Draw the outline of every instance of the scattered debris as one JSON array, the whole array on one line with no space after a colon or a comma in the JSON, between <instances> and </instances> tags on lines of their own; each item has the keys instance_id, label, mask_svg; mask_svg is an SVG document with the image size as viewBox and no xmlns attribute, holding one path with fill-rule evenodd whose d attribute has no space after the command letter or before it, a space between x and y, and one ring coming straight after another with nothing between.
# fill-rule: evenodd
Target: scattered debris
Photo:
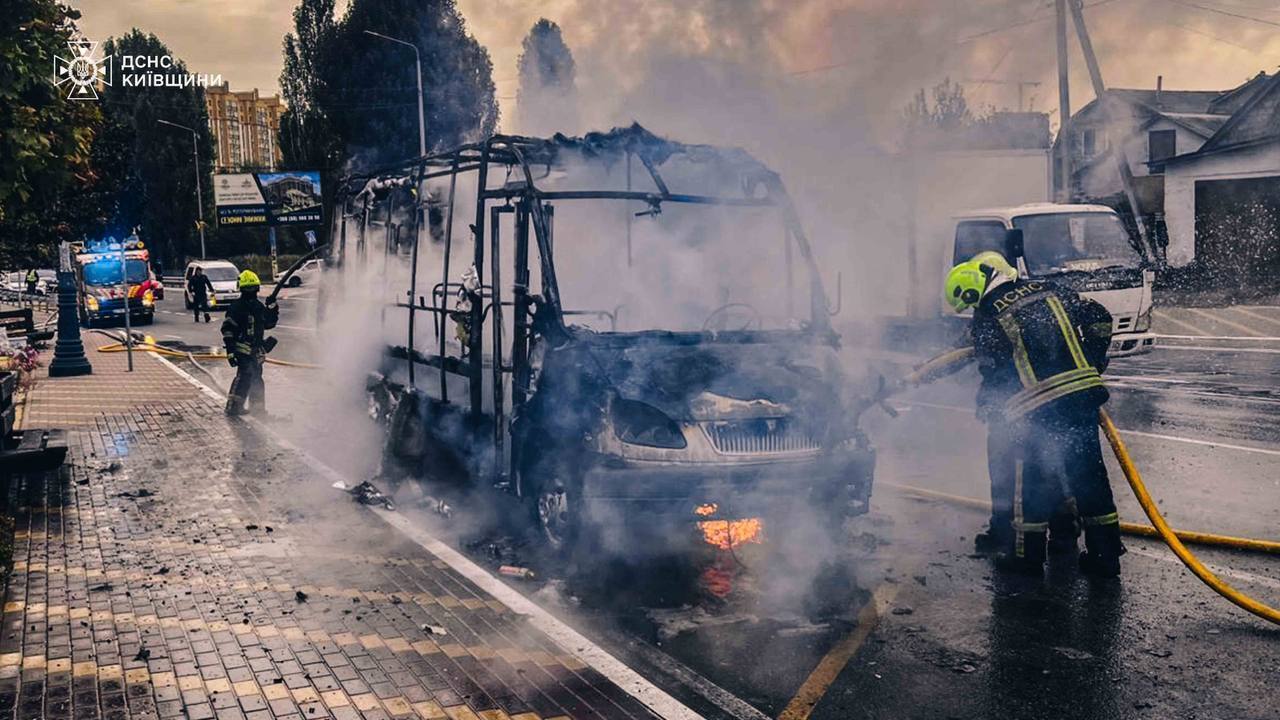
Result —
<instances>
[{"instance_id":1,"label":"scattered debris","mask_svg":"<svg viewBox=\"0 0 1280 720\"><path fill-rule=\"evenodd\" d=\"M808 623L795 626L783 628L778 630L775 635L779 638L786 638L801 637L823 633L830 629L830 625L827 623L813 624Z\"/></svg>"},{"instance_id":2,"label":"scattered debris","mask_svg":"<svg viewBox=\"0 0 1280 720\"><path fill-rule=\"evenodd\" d=\"M899 615L904 616L913 614L914 610L908 606L898 606L900 607L895 607L890 611L894 615Z\"/></svg>"},{"instance_id":3,"label":"scattered debris","mask_svg":"<svg viewBox=\"0 0 1280 720\"><path fill-rule=\"evenodd\" d=\"M365 481L348 491L353 497L358 502L365 505L380 505L384 507L388 510L395 510L395 506L390 497L382 493L378 488L368 481Z\"/></svg>"},{"instance_id":4,"label":"scattered debris","mask_svg":"<svg viewBox=\"0 0 1280 720\"><path fill-rule=\"evenodd\" d=\"M301 603L307 602L309 595L300 589L295 592L295 598L296 602Z\"/></svg>"},{"instance_id":5,"label":"scattered debris","mask_svg":"<svg viewBox=\"0 0 1280 720\"><path fill-rule=\"evenodd\" d=\"M428 496L424 496L421 500L418 501L418 506L448 519L452 517L453 511L452 507L443 500Z\"/></svg>"},{"instance_id":6,"label":"scattered debris","mask_svg":"<svg viewBox=\"0 0 1280 720\"><path fill-rule=\"evenodd\" d=\"M248 531L254 531L259 529L259 526L255 524L249 524L244 527Z\"/></svg>"},{"instance_id":7,"label":"scattered debris","mask_svg":"<svg viewBox=\"0 0 1280 720\"><path fill-rule=\"evenodd\" d=\"M113 588L113 584L109 582L105 582L88 588L89 592L110 592Z\"/></svg>"},{"instance_id":8,"label":"scattered debris","mask_svg":"<svg viewBox=\"0 0 1280 720\"><path fill-rule=\"evenodd\" d=\"M1169 657L1173 654L1172 651L1165 649L1147 649L1147 654L1151 655L1158 658L1165 658Z\"/></svg>"},{"instance_id":9,"label":"scattered debris","mask_svg":"<svg viewBox=\"0 0 1280 720\"><path fill-rule=\"evenodd\" d=\"M1075 648L1060 646L1052 649L1070 660L1079 661L1091 660L1094 659L1094 655L1086 651Z\"/></svg>"},{"instance_id":10,"label":"scattered debris","mask_svg":"<svg viewBox=\"0 0 1280 720\"><path fill-rule=\"evenodd\" d=\"M158 569L155 573L157 575L164 575L170 573L170 568L166 566L162 566L162 567Z\"/></svg>"},{"instance_id":11,"label":"scattered debris","mask_svg":"<svg viewBox=\"0 0 1280 720\"><path fill-rule=\"evenodd\" d=\"M435 625L427 624L422 627L425 633L432 635L439 635L443 636L448 635L447 629L441 626Z\"/></svg>"},{"instance_id":12,"label":"scattered debris","mask_svg":"<svg viewBox=\"0 0 1280 720\"><path fill-rule=\"evenodd\" d=\"M964 663L953 668L956 672L960 673L967 674L975 672L977 668L973 665L968 663Z\"/></svg>"},{"instance_id":13,"label":"scattered debris","mask_svg":"<svg viewBox=\"0 0 1280 720\"><path fill-rule=\"evenodd\" d=\"M137 653L133 659L136 661L144 662L150 659L151 651L144 647L139 649Z\"/></svg>"},{"instance_id":14,"label":"scattered debris","mask_svg":"<svg viewBox=\"0 0 1280 720\"><path fill-rule=\"evenodd\" d=\"M113 474L123 469L123 464L117 461L113 461L105 468L104 472Z\"/></svg>"},{"instance_id":15,"label":"scattered debris","mask_svg":"<svg viewBox=\"0 0 1280 720\"><path fill-rule=\"evenodd\" d=\"M923 586L927 586L927 577L923 575L914 575L913 578L919 585Z\"/></svg>"},{"instance_id":16,"label":"scattered debris","mask_svg":"<svg viewBox=\"0 0 1280 720\"><path fill-rule=\"evenodd\" d=\"M498 568L499 574L506 576L529 580L535 579L535 574L533 570L523 567L508 565L503 565Z\"/></svg>"},{"instance_id":17,"label":"scattered debris","mask_svg":"<svg viewBox=\"0 0 1280 720\"><path fill-rule=\"evenodd\" d=\"M77 480L75 484L83 486L89 485L89 479L85 478L84 478Z\"/></svg>"},{"instance_id":18,"label":"scattered debris","mask_svg":"<svg viewBox=\"0 0 1280 720\"><path fill-rule=\"evenodd\" d=\"M116 497L138 499L156 496L154 492L145 488L140 488L136 490L120 492L116 494Z\"/></svg>"}]
</instances>

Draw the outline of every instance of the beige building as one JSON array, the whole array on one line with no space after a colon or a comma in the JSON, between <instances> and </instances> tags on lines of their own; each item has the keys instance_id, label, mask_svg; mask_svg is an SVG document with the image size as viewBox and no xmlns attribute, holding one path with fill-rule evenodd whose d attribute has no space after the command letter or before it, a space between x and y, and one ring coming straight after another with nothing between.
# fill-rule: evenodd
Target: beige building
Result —
<instances>
[{"instance_id":1,"label":"beige building","mask_svg":"<svg viewBox=\"0 0 1280 720\"><path fill-rule=\"evenodd\" d=\"M230 91L228 82L223 85L207 88L205 94L209 120L215 143L215 172L226 172L244 169L274 170L282 160L278 141L279 122L285 108L278 96L262 97L256 88L249 91Z\"/></svg>"}]
</instances>

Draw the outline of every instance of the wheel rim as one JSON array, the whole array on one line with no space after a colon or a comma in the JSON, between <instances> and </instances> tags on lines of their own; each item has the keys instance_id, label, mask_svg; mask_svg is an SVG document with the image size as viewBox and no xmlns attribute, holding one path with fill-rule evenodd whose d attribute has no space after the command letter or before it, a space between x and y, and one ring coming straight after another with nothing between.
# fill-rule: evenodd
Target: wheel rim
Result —
<instances>
[{"instance_id":1,"label":"wheel rim","mask_svg":"<svg viewBox=\"0 0 1280 720\"><path fill-rule=\"evenodd\" d=\"M538 496L538 514L541 527L549 542L556 548L561 548L567 543L572 520L568 494L562 486L557 485L553 489L541 492Z\"/></svg>"}]
</instances>

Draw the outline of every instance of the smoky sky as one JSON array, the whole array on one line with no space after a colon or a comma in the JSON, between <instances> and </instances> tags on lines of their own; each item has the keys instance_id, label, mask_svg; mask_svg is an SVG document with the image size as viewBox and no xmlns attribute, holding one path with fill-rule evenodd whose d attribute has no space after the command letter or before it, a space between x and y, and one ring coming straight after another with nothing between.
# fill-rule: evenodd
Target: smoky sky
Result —
<instances>
[{"instance_id":1,"label":"smoky sky","mask_svg":"<svg viewBox=\"0 0 1280 720\"><path fill-rule=\"evenodd\" d=\"M686 74L692 65L703 65L705 88L722 93L750 94L758 83L809 95L817 111L841 112L853 95L870 122L892 126L909 94L946 76L963 81L974 106L1015 109L1021 85L1024 106L1049 112L1056 108L1052 0L457 0L471 32L490 50L505 119L513 118L516 66L521 38L540 16L558 22L578 61L579 81L586 104L582 122L600 124L625 120L628 103L660 99L665 83L682 90L686 77L663 77L663 72ZM1176 0L1086 0L1086 13L1108 85L1151 88L1161 74L1168 89L1226 89L1262 70L1275 71L1280 60L1280 2L1232 0L1190 3ZM275 91L281 64L281 39L291 29L291 0L73 0L83 14L81 28L90 39L101 40L135 26L158 35L196 72L221 74L236 88ZM1071 59L1072 105L1078 107L1091 98L1087 75L1073 37Z\"/></svg>"}]
</instances>

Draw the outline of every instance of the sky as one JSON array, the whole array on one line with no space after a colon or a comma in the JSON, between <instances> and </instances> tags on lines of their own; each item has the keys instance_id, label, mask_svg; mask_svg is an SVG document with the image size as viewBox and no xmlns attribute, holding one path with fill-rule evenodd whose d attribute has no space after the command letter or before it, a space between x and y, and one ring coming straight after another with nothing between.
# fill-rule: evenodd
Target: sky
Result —
<instances>
[{"instance_id":1,"label":"sky","mask_svg":"<svg viewBox=\"0 0 1280 720\"><path fill-rule=\"evenodd\" d=\"M912 92L949 76L964 81L971 104L1016 110L1021 85L1026 108L1053 112L1057 106L1051 0L456 0L470 31L490 51L504 118L512 118L519 41L540 16L559 22L576 57L584 96L660 97L668 82L683 81L691 66L734 67L734 83L762 82L822 96L856 96L861 109L890 108L881 118L890 123ZM1086 0L1086 13L1106 82L1115 87L1154 87L1156 75L1163 75L1165 89L1227 89L1262 70L1275 71L1280 64L1280 0ZM71 0L82 13L81 29L89 39L101 40L136 27L155 33L196 73L220 73L237 91L254 87L275 93L281 64L281 39L291 28L292 0ZM1071 104L1077 109L1093 96L1075 38L1071 38ZM586 120L615 121L620 111L616 106L586 112ZM744 76L743 65L761 78Z\"/></svg>"}]
</instances>

